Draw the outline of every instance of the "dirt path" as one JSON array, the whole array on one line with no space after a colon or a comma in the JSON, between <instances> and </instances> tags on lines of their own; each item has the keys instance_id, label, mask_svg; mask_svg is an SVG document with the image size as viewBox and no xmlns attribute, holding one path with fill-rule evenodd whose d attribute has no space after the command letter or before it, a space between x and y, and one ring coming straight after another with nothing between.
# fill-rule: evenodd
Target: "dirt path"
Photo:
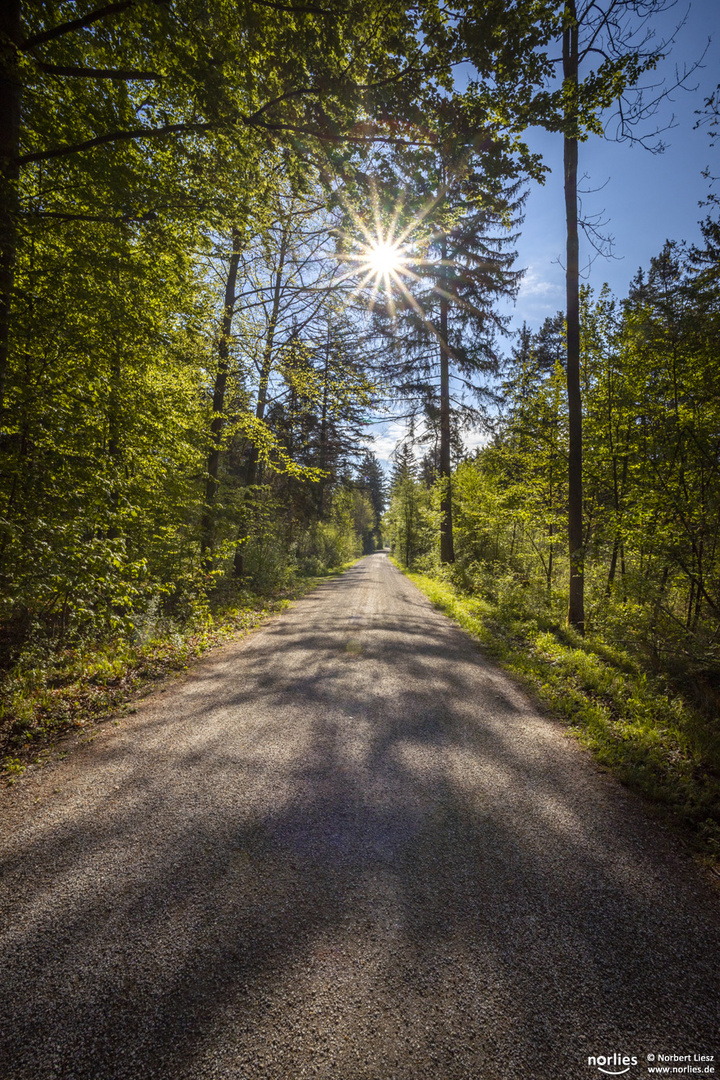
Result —
<instances>
[{"instance_id":1,"label":"dirt path","mask_svg":"<svg viewBox=\"0 0 720 1080\"><path fill-rule=\"evenodd\" d=\"M717 894L669 835L647 818L635 799L600 773L557 723L539 716L511 683L380 554L321 587L261 631L201 662L183 682L142 702L137 713L56 764L30 773L0 798L0 1080L184 1080L334 1077L343 1080L577 1080L604 1076L587 1056L625 1054L639 1059L623 1076L648 1078L647 1054L717 1053L720 910Z\"/></svg>"}]
</instances>

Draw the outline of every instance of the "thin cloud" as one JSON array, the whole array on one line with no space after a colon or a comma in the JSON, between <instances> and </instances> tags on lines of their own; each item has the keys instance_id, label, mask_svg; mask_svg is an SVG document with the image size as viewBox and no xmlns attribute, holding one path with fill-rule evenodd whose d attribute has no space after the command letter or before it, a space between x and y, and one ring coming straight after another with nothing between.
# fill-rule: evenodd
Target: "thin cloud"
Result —
<instances>
[{"instance_id":1,"label":"thin cloud","mask_svg":"<svg viewBox=\"0 0 720 1080\"><path fill-rule=\"evenodd\" d=\"M522 281L519 292L519 297L524 298L534 297L540 299L545 298L549 300L561 293L561 287L558 283L543 278L533 269L529 268Z\"/></svg>"}]
</instances>

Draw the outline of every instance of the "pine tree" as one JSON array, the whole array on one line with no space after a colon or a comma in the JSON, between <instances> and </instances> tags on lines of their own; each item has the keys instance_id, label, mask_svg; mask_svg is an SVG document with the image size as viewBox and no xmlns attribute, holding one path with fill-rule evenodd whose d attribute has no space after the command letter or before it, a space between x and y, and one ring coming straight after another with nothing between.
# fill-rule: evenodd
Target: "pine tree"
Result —
<instances>
[{"instance_id":1,"label":"pine tree","mask_svg":"<svg viewBox=\"0 0 720 1080\"><path fill-rule=\"evenodd\" d=\"M441 498L440 557L445 564L454 561L451 484L453 433L460 417L480 419L476 404L489 399L488 379L497 371L496 337L505 325L495 309L498 299L514 295L520 275L512 269L513 258L511 225L516 222L522 200L513 176L516 170L501 144L488 139L478 151L472 143L463 142L462 127L441 148L421 155L405 166L406 182L399 234L404 238L404 266L390 295L375 304L377 323L390 344L383 362L383 374L400 400L409 403L414 412L437 418L439 431L438 476L443 488ZM393 208L383 208L389 217Z\"/></svg>"}]
</instances>

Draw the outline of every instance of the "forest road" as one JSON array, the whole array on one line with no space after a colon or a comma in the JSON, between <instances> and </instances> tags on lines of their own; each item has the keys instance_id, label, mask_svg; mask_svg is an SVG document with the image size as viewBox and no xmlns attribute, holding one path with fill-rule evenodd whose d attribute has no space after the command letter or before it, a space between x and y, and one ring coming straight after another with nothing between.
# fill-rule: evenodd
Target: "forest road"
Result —
<instances>
[{"instance_id":1,"label":"forest road","mask_svg":"<svg viewBox=\"0 0 720 1080\"><path fill-rule=\"evenodd\" d=\"M541 717L519 690L481 656L472 640L438 612L380 553L322 585L260 631L205 658L182 680L140 702L137 713L1 793L0 1077L4 1080L163 1080L336 1078L340 1080L580 1080L618 1074L648 1078L649 1055L687 1055L703 1077L720 1073L720 1061L695 1063L692 1055L718 1055L720 908L717 892L671 834L650 818L635 798L598 770L557 721Z\"/></svg>"}]
</instances>

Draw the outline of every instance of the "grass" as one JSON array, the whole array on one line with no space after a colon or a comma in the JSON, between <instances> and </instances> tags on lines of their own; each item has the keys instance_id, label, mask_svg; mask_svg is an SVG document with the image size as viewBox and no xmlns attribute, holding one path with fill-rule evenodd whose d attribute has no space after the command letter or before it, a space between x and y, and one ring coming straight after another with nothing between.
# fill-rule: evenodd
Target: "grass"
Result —
<instances>
[{"instance_id":1,"label":"grass","mask_svg":"<svg viewBox=\"0 0 720 1080\"><path fill-rule=\"evenodd\" d=\"M522 606L505 605L479 595L465 593L449 583L430 576L404 571L412 582L441 610L476 638L485 652L521 681L539 703L566 721L573 734L592 752L598 762L628 786L664 809L667 817L681 828L689 843L711 863L720 858L720 783L717 764L703 739L703 721L688 703L644 670L631 657L596 636L583 637Z\"/></svg>"},{"instance_id":2,"label":"grass","mask_svg":"<svg viewBox=\"0 0 720 1080\"><path fill-rule=\"evenodd\" d=\"M291 585L269 596L244 592L233 601L226 600L200 623L181 628L166 625L135 644L121 638L45 656L26 655L6 676L0 690L0 775L10 784L63 734L90 728L95 723L119 712L132 712L131 702L173 673L184 671L207 651L243 635L315 587L319 583L351 566L352 562L321 575L296 578Z\"/></svg>"}]
</instances>

